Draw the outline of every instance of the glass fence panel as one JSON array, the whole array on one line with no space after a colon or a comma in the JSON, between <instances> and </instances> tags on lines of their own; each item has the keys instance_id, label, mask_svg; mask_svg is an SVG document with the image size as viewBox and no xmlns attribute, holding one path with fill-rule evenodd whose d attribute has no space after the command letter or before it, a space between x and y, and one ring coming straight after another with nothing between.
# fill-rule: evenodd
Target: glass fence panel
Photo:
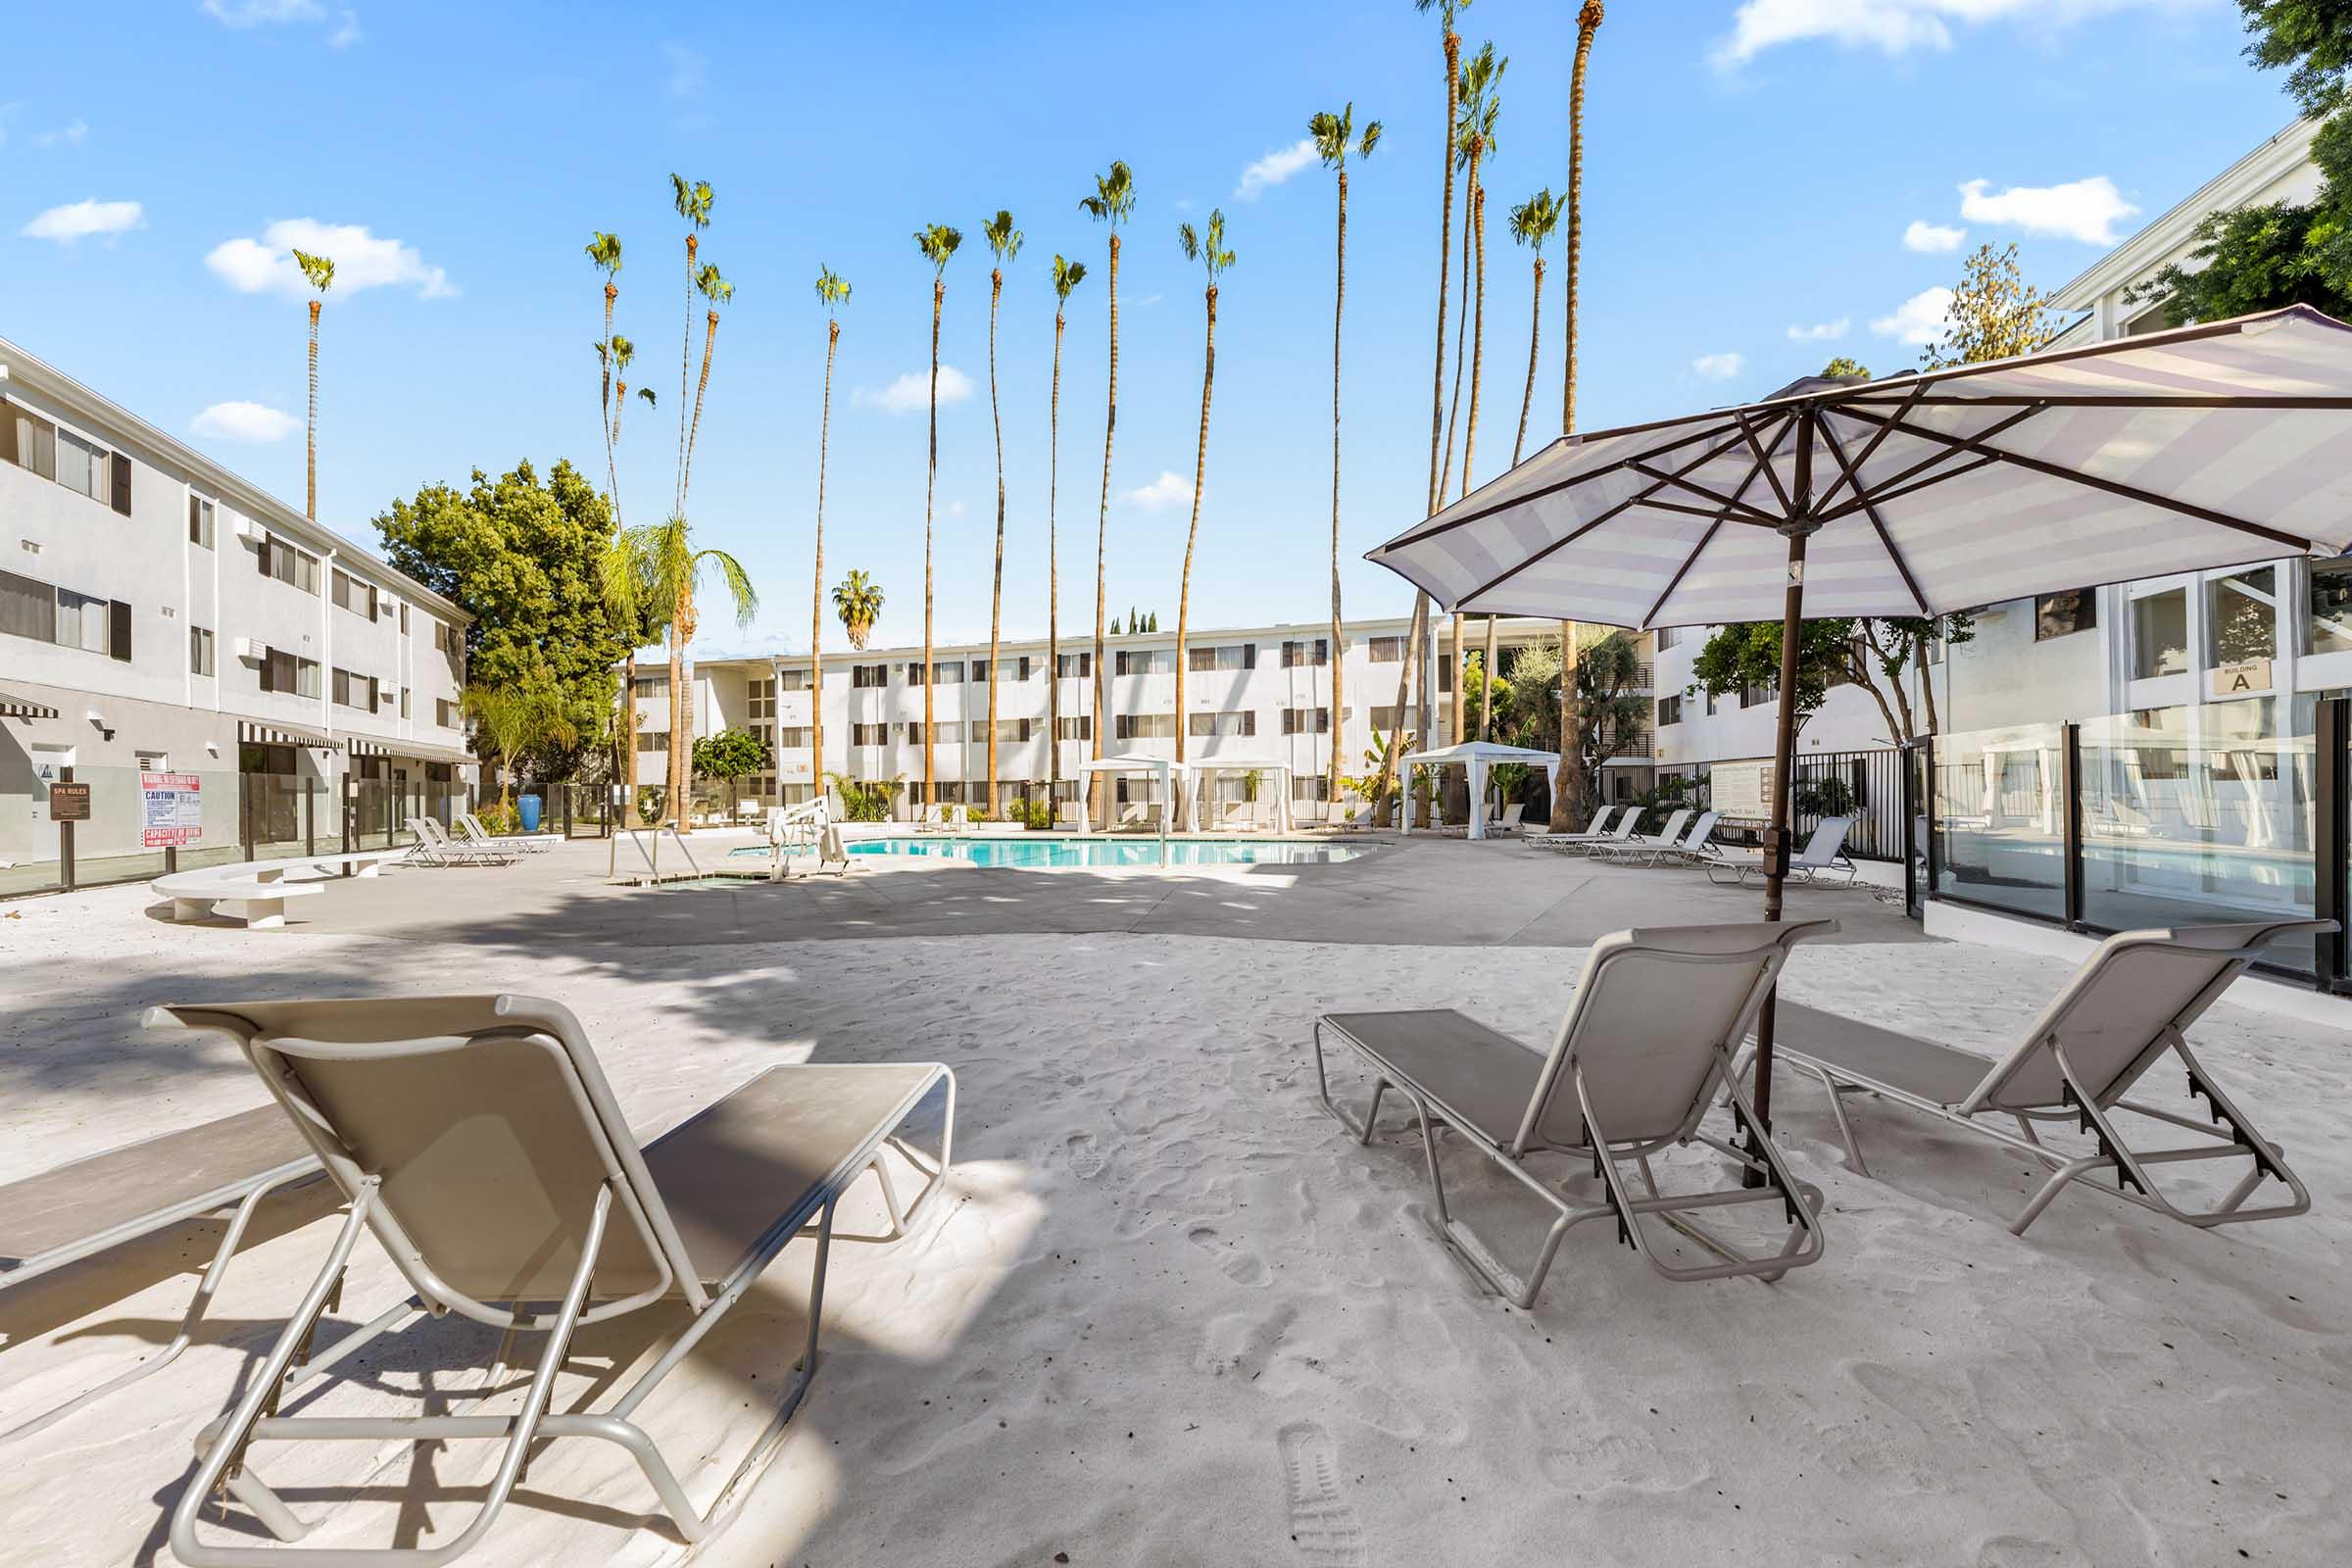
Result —
<instances>
[{"instance_id":1,"label":"glass fence panel","mask_svg":"<svg viewBox=\"0 0 2352 1568\"><path fill-rule=\"evenodd\" d=\"M2270 698L2134 712L2085 721L2080 730L2083 800L2083 922L2109 930L2311 916L2315 906L2316 705L2311 697ZM2302 972L2313 969L2313 944L2306 938L2273 945L2264 961Z\"/></svg>"},{"instance_id":2,"label":"glass fence panel","mask_svg":"<svg viewBox=\"0 0 2352 1568\"><path fill-rule=\"evenodd\" d=\"M81 886L149 879L166 873L168 850L177 849L176 864L183 869L240 859L238 774L232 770L145 772L133 766L77 766L73 782L89 786L89 817L74 823L75 884ZM22 800L7 803L26 811L27 828L0 867L0 896L55 889L62 884L61 825L51 818L45 783Z\"/></svg>"},{"instance_id":3,"label":"glass fence panel","mask_svg":"<svg viewBox=\"0 0 2352 1568\"><path fill-rule=\"evenodd\" d=\"M1929 815L1936 832L1936 894L2057 920L2065 918L2065 864L2064 728L2053 723L1940 735L1935 740L1933 793Z\"/></svg>"}]
</instances>

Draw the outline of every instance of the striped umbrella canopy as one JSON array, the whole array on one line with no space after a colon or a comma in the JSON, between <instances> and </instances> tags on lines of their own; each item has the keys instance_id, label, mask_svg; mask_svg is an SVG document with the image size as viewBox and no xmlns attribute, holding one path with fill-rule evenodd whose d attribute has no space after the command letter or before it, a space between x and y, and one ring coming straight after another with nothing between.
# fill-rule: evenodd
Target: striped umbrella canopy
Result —
<instances>
[{"instance_id":1,"label":"striped umbrella canopy","mask_svg":"<svg viewBox=\"0 0 2352 1568\"><path fill-rule=\"evenodd\" d=\"M1595 622L1639 629L1782 618L1784 629L1775 780L1766 848L1765 918L1780 918L1787 849L1798 626L1803 616L1931 616L2028 595L2352 548L2352 328L2305 306L2042 354L1869 380L1808 379L1763 401L1562 439L1368 554L1453 611ZM1756 1108L1769 1126L1772 1005L1759 1021Z\"/></svg>"}]
</instances>

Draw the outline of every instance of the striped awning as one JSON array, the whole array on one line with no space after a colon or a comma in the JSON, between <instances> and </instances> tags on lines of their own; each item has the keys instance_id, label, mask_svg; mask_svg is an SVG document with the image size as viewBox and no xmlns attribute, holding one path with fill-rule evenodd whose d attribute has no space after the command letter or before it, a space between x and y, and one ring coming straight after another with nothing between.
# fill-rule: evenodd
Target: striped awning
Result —
<instances>
[{"instance_id":1,"label":"striped awning","mask_svg":"<svg viewBox=\"0 0 2352 1568\"><path fill-rule=\"evenodd\" d=\"M5 691L0 691L0 717L14 717L33 719L53 719L59 717L59 710L51 706L16 696Z\"/></svg>"},{"instance_id":2,"label":"striped awning","mask_svg":"<svg viewBox=\"0 0 2352 1568\"><path fill-rule=\"evenodd\" d=\"M347 738L351 752L357 756L449 763L473 763L478 760L467 750L427 744L406 739L371 739L354 735Z\"/></svg>"},{"instance_id":3,"label":"striped awning","mask_svg":"<svg viewBox=\"0 0 2352 1568\"><path fill-rule=\"evenodd\" d=\"M238 727L239 744L265 744L287 745L334 750L343 750L344 742L318 731L299 726L240 720Z\"/></svg>"},{"instance_id":4,"label":"striped awning","mask_svg":"<svg viewBox=\"0 0 2352 1568\"><path fill-rule=\"evenodd\" d=\"M1806 380L1762 403L1566 438L1368 554L1456 611L1649 628L1780 618L1792 574L1801 576L1805 616L1935 615L2040 593L2309 554L2334 556L2352 546L2352 328L2301 305L2258 316L2043 354L1868 381ZM1808 535L1801 566L1791 572L1789 533Z\"/></svg>"}]
</instances>

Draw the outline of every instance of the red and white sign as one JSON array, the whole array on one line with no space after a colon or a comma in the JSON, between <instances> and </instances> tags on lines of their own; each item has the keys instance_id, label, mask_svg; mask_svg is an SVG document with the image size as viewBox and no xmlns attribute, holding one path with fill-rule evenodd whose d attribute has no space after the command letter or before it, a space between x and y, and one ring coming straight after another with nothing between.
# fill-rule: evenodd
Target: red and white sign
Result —
<instances>
[{"instance_id":1,"label":"red and white sign","mask_svg":"<svg viewBox=\"0 0 2352 1568\"><path fill-rule=\"evenodd\" d=\"M177 847L199 842L202 836L201 775L192 773L141 772L142 843L145 847Z\"/></svg>"}]
</instances>

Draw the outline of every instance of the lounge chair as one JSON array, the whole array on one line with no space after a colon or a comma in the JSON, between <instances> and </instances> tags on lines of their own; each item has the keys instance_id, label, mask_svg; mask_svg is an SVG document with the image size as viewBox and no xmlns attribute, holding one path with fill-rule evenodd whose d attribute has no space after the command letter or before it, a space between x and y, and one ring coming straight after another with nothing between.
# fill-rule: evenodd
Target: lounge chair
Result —
<instances>
[{"instance_id":1,"label":"lounge chair","mask_svg":"<svg viewBox=\"0 0 2352 1568\"><path fill-rule=\"evenodd\" d=\"M464 842L477 848L500 854L514 852L529 854L545 854L561 836L522 834L496 836L489 833L475 813L456 813L454 819L458 832L464 835Z\"/></svg>"},{"instance_id":2,"label":"lounge chair","mask_svg":"<svg viewBox=\"0 0 2352 1568\"><path fill-rule=\"evenodd\" d=\"M1648 843L1647 837L1638 831L1646 812L1644 808L1636 805L1626 808L1615 828L1591 840L1572 840L1565 843L1546 846L1567 854L1580 854L1589 856L1630 845Z\"/></svg>"},{"instance_id":3,"label":"lounge chair","mask_svg":"<svg viewBox=\"0 0 2352 1568\"><path fill-rule=\"evenodd\" d=\"M1396 1088L1417 1111L1439 1234L1480 1280L1523 1309L1532 1306L1567 1230L1586 1221L1613 1217L1618 1235L1667 1279L1682 1281L1755 1274L1772 1279L1820 1257L1819 1197L1796 1184L1733 1074L1731 1057L1795 943L1837 930L1835 921L1633 929L1610 934L1593 945L1573 1001L1547 1052L1538 1052L1452 1009L1326 1014L1314 1026L1314 1045L1321 1103L1361 1142L1370 1142L1385 1090ZM1558 1212L1531 1271L1515 1274L1447 1204L1435 1129L1441 1123ZM1669 1194L1660 1193L1649 1156L1694 1140L1722 1153L1762 1184ZM1777 1251L1743 1252L1689 1217L1698 1208L1754 1201L1783 1202L1790 1223ZM1354 1053L1375 1075L1372 1099L1360 1121L1331 1098L1325 1058L1326 1034ZM1642 1219L1653 1213L1718 1255L1718 1263L1672 1265L1654 1250ZM1590 1164L1603 1191L1581 1200L1528 1167L1538 1153ZM1720 1085L1750 1149L1700 1129ZM1639 1172L1639 1189L1628 1185L1628 1162Z\"/></svg>"},{"instance_id":4,"label":"lounge chair","mask_svg":"<svg viewBox=\"0 0 2352 1568\"><path fill-rule=\"evenodd\" d=\"M497 864L512 864L518 857L513 852L499 847L458 842L437 820L428 815L411 817L409 825L417 838L420 855L412 854L423 863L444 866Z\"/></svg>"},{"instance_id":5,"label":"lounge chair","mask_svg":"<svg viewBox=\"0 0 2352 1568\"><path fill-rule=\"evenodd\" d=\"M1571 844L1585 844L1600 839L1607 831L1610 823L1622 808L1617 807L1603 807L1592 819L1586 830L1580 833L1571 831L1555 832L1547 831L1527 836L1523 842L1531 848L1559 849Z\"/></svg>"},{"instance_id":6,"label":"lounge chair","mask_svg":"<svg viewBox=\"0 0 2352 1568\"><path fill-rule=\"evenodd\" d=\"M628 1451L686 1543L704 1538L719 1511L700 1512L633 1413L808 1225L815 1238L808 1331L797 1374L771 1395L777 1405L746 1467L769 1450L816 1372L823 1289L838 1199L869 1169L876 1171L896 1233L944 1183L952 1157L955 1077L944 1064L774 1066L640 1151L573 1014L556 1003L516 995L381 1000L216 1003L156 1008L150 1019L232 1036L350 1201L350 1212L318 1273L231 1410L196 1435L197 1469L172 1511L171 1549L189 1568L447 1563L479 1544L509 1498L535 1441L599 1437ZM247 1446L308 1440L497 1441L504 1450L472 1519L432 1547L342 1550L199 1542L198 1519L222 1485L274 1537L294 1543L310 1529L256 1473ZM279 1400L418 1315L452 1312L493 1327L547 1336L513 1415L279 1417ZM645 1310L675 1314L681 1301L690 1321L625 1393L601 1410L548 1408L576 1329ZM416 1296L296 1367L363 1232L373 1233ZM899 1136L907 1118L933 1097L945 1097L937 1155L926 1165ZM887 1142L928 1178L903 1212L878 1161Z\"/></svg>"},{"instance_id":7,"label":"lounge chair","mask_svg":"<svg viewBox=\"0 0 2352 1568\"><path fill-rule=\"evenodd\" d=\"M1489 822L1489 833L1517 834L1522 830L1525 803L1511 803L1503 807L1499 819Z\"/></svg>"},{"instance_id":8,"label":"lounge chair","mask_svg":"<svg viewBox=\"0 0 2352 1568\"><path fill-rule=\"evenodd\" d=\"M1650 860L1663 849L1676 843L1686 824L1694 813L1688 808L1672 811L1656 837L1637 834L1624 841L1592 846L1587 852L1592 858L1615 861Z\"/></svg>"},{"instance_id":9,"label":"lounge chair","mask_svg":"<svg viewBox=\"0 0 2352 1568\"><path fill-rule=\"evenodd\" d=\"M1708 864L1720 858L1721 851L1713 842L1714 829L1718 820L1718 813L1709 810L1699 812L1679 840L1672 833L1662 834L1659 842L1644 854L1637 852L1624 857L1625 862L1648 865L1675 864Z\"/></svg>"},{"instance_id":10,"label":"lounge chair","mask_svg":"<svg viewBox=\"0 0 2352 1568\"><path fill-rule=\"evenodd\" d=\"M2332 932L2333 921L2292 920L2126 932L2103 941L2008 1053L1997 1060L1784 1001L1776 1017L1776 1059L1823 1083L1853 1170L1870 1175L1840 1097L1866 1092L1995 1141L2039 1162L2052 1172L2008 1227L2021 1236L2066 1185L2113 1174L2115 1186L2096 1188L2200 1228L2297 1215L2310 1207L2308 1191L2191 1053L2183 1034L2272 940ZM2151 1166L2235 1156L2251 1162L2243 1178L2210 1208L2183 1209L2156 1189ZM2210 1121L2125 1099L2169 1052L2186 1071L2188 1096L2208 1102ZM2134 1149L2117 1123L2117 1112L2128 1112L2196 1134L2201 1142L2182 1148ZM2034 1124L2070 1123L2095 1141L2092 1151L2080 1152L2043 1144ZM2268 1175L2287 1187L2290 1200L2253 1208L2243 1206ZM2014 1119L2015 1134L1989 1118Z\"/></svg>"},{"instance_id":11,"label":"lounge chair","mask_svg":"<svg viewBox=\"0 0 2352 1568\"><path fill-rule=\"evenodd\" d=\"M1825 816L1802 849L1788 863L1787 881L1812 886L1851 888L1857 884L1859 871L1842 848L1854 819L1850 816ZM1718 871L1731 873L1727 884L1746 885L1751 875L1761 879L1765 872L1761 858L1737 863L1726 861L1708 863L1706 867L1711 882L1727 883Z\"/></svg>"},{"instance_id":12,"label":"lounge chair","mask_svg":"<svg viewBox=\"0 0 2352 1568\"><path fill-rule=\"evenodd\" d=\"M1377 808L1373 802L1362 802L1352 810L1333 818L1332 825L1341 831L1363 831L1373 828Z\"/></svg>"}]
</instances>

